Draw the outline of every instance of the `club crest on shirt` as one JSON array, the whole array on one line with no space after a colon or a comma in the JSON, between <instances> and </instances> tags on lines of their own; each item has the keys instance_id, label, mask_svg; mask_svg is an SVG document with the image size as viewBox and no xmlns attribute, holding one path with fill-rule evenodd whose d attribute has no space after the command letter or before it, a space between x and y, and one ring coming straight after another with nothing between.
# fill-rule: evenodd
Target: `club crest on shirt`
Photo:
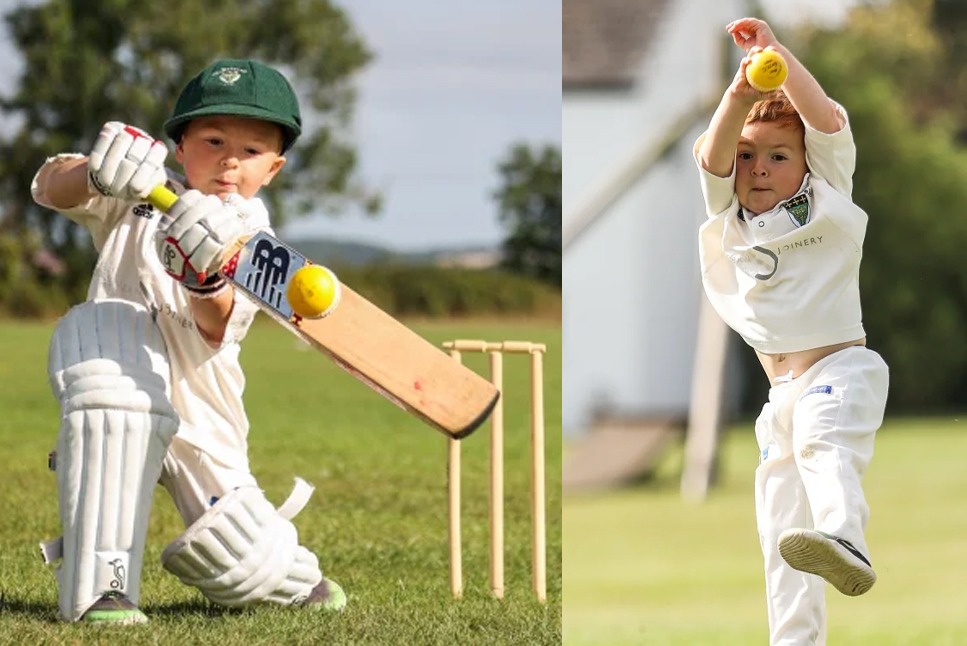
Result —
<instances>
[{"instance_id":1,"label":"club crest on shirt","mask_svg":"<svg viewBox=\"0 0 967 646\"><path fill-rule=\"evenodd\" d=\"M786 212L795 226L801 227L809 221L810 211L810 203L807 191L798 194L780 205Z\"/></svg>"}]
</instances>

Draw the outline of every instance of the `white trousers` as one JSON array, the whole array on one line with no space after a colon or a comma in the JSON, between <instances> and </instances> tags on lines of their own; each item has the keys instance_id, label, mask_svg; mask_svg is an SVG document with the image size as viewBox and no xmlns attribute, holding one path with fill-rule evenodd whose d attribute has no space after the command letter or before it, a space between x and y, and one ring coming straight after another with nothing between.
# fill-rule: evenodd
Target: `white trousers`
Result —
<instances>
[{"instance_id":1,"label":"white trousers","mask_svg":"<svg viewBox=\"0 0 967 646\"><path fill-rule=\"evenodd\" d=\"M770 645L820 646L826 643L825 582L821 577L792 569L778 553L777 540L780 533L789 528L811 528L849 540L863 555L870 555L863 535L870 512L860 483L872 457L875 433L882 423L888 388L888 367L878 354L860 345L837 352L819 361L798 378L772 387L755 427L761 460L754 476L757 525L764 558Z\"/></svg>"},{"instance_id":2,"label":"white trousers","mask_svg":"<svg viewBox=\"0 0 967 646\"><path fill-rule=\"evenodd\" d=\"M250 471L233 468L221 462L203 450L183 440L176 434L164 459L160 482L169 493L187 528L197 520L220 498L237 488L258 485Z\"/></svg>"}]
</instances>

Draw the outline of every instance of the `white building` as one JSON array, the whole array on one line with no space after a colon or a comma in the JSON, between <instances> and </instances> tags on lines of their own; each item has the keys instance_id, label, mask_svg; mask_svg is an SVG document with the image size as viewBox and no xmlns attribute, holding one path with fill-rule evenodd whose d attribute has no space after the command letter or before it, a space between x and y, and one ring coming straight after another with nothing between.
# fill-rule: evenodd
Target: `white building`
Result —
<instances>
[{"instance_id":1,"label":"white building","mask_svg":"<svg viewBox=\"0 0 967 646\"><path fill-rule=\"evenodd\" d=\"M733 0L563 0L563 78L564 342L563 423L565 434L584 433L600 418L686 418L690 403L700 304L702 300L697 247L697 229L705 217L691 146L704 129L741 54L723 29L728 22L743 15L744 1Z\"/></svg>"}]
</instances>

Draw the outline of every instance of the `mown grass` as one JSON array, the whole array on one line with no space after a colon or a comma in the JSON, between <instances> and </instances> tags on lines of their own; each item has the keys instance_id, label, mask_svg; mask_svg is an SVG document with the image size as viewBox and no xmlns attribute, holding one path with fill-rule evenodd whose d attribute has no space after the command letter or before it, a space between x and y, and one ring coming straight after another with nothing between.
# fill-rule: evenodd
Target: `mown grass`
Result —
<instances>
[{"instance_id":1,"label":"mown grass","mask_svg":"<svg viewBox=\"0 0 967 646\"><path fill-rule=\"evenodd\" d=\"M156 490L144 567L142 607L152 620L144 627L104 630L56 620L56 589L53 577L38 558L37 542L59 533L55 479L46 467L46 453L55 445L59 411L47 387L46 354L52 324L0 323L0 437L4 466L0 489L0 643L169 644L553 644L561 642L561 333L559 324L516 322L417 323L415 327L435 343L454 338L519 339L548 343L545 365L548 561L548 603L538 604L530 590L529 384L525 357L505 358L506 472L506 599L495 601L488 590L487 427L463 441L464 599L452 600L448 584L446 438L389 404L268 320L258 322L243 346L242 359L248 378L246 398L251 423L250 450L252 469L270 500L280 505L297 475L317 486L311 502L294 520L304 544L319 555L323 570L347 590L351 602L345 612L337 615L273 607L228 612L213 605L160 568L160 551L184 529L165 491ZM466 363L486 374L485 358L466 354Z\"/></svg>"},{"instance_id":2,"label":"mown grass","mask_svg":"<svg viewBox=\"0 0 967 646\"><path fill-rule=\"evenodd\" d=\"M680 448L669 453L653 481L620 491L590 496L567 496L563 502L567 600L563 642L571 645L720 646L768 644L761 557L754 521L752 476L758 459L751 424L732 427L725 437L720 484L704 504L685 504L679 496ZM828 644L835 646L955 646L967 644L967 572L962 555L967 539L967 474L962 457L967 453L967 416L941 419L890 419L879 432L872 465L864 481L871 514L867 537L879 580L868 594L853 599L827 590Z\"/></svg>"}]
</instances>

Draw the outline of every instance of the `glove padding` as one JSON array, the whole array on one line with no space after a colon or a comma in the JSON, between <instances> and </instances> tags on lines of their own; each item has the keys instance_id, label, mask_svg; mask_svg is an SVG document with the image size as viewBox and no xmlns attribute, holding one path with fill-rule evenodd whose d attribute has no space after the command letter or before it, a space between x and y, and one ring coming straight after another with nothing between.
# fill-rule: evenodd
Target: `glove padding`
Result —
<instances>
[{"instance_id":1,"label":"glove padding","mask_svg":"<svg viewBox=\"0 0 967 646\"><path fill-rule=\"evenodd\" d=\"M116 197L126 201L137 201L145 198L152 188L167 181L167 177L164 165L169 150L163 142L152 138L144 131L117 121L104 124L88 157L88 165L90 186L103 195Z\"/></svg>"},{"instance_id":2,"label":"glove padding","mask_svg":"<svg viewBox=\"0 0 967 646\"><path fill-rule=\"evenodd\" d=\"M215 195L205 195L196 190L189 190L179 197L159 226L159 234L156 246L159 258L167 273L189 288L200 288L208 277L220 269L220 261L227 247L236 241L246 230L245 220L236 207L225 203Z\"/></svg>"}]
</instances>

